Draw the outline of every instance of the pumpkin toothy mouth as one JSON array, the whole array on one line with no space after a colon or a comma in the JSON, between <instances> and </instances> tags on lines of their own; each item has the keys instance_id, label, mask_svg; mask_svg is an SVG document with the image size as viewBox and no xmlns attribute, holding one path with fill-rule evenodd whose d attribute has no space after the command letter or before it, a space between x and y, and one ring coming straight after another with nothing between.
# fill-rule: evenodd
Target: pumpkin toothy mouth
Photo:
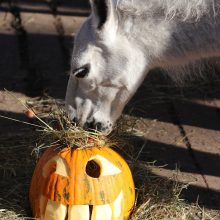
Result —
<instances>
[{"instance_id":1,"label":"pumpkin toothy mouth","mask_svg":"<svg viewBox=\"0 0 220 220\"><path fill-rule=\"evenodd\" d=\"M105 196L107 194L106 190L100 190L99 200L96 206L95 201L90 202L84 205L79 204L62 204L57 201L57 196L51 198L46 201L46 199L43 195L44 202L40 202L43 204L47 203L45 209L44 216L43 220L107 220L118 219L121 215L121 208L122 204L123 192L119 190L116 195L112 196L112 195L107 199L109 200L107 203ZM93 181L97 181L101 184L108 183L104 180L113 175L117 180L117 175L121 173L121 170L115 166L106 159L100 155L96 155L91 157L88 161L83 169L85 172L86 178L84 181L91 178ZM54 172L53 175L57 175L62 176L62 180L69 178L71 172L66 168L68 167L64 159L60 156L56 156L49 161L45 167L44 171ZM48 166L51 167L52 171L49 171ZM91 184L84 184L90 187L91 187ZM85 194L86 197L86 192L81 192L81 194ZM45 173L42 175L46 176L49 175ZM90 190L85 187L85 191ZM102 204L99 204L101 200ZM68 197L66 195L66 200ZM111 189L107 189L108 191Z\"/></svg>"},{"instance_id":2,"label":"pumpkin toothy mouth","mask_svg":"<svg viewBox=\"0 0 220 220\"><path fill-rule=\"evenodd\" d=\"M96 220L105 220L120 219L124 219L120 216L122 216L121 210L122 203L123 193L122 190L114 202L109 204L101 205L75 205L67 206L62 204L58 204L57 202L50 200L48 200L43 220Z\"/></svg>"}]
</instances>

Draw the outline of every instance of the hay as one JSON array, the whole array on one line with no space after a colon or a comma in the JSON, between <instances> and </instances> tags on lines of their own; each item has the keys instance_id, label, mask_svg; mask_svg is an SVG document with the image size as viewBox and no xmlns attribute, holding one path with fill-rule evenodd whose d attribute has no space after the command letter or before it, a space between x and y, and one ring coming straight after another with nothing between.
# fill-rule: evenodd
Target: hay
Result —
<instances>
[{"instance_id":1,"label":"hay","mask_svg":"<svg viewBox=\"0 0 220 220\"><path fill-rule=\"evenodd\" d=\"M49 147L52 145L58 145L61 147L70 147L85 148L94 147L111 146L116 144L100 132L94 129L90 129L89 131L77 126L76 123L73 123L66 113L64 109L58 102L53 99L49 98L45 100L35 100L35 102L31 101L25 103L11 93L6 91L8 95L15 99L18 102L25 107L27 111L25 113L32 121L31 123L29 122L20 121L16 119L9 118L5 116L0 116L0 117L36 127L36 131L39 132L38 137L39 145L33 150L38 151L43 148ZM53 106L53 109L47 109L50 110L42 115L38 114L39 110L39 106L45 106L45 104Z\"/></svg>"},{"instance_id":2,"label":"hay","mask_svg":"<svg viewBox=\"0 0 220 220\"><path fill-rule=\"evenodd\" d=\"M31 216L30 211L28 199L28 191L32 174L34 169L35 161L31 155L33 148L36 136L34 132L27 128L25 128L18 132L15 132L15 134L0 134L0 159L1 163L0 170L0 217L1 220L21 220L32 219L30 218L25 218L25 216Z\"/></svg>"},{"instance_id":3,"label":"hay","mask_svg":"<svg viewBox=\"0 0 220 220\"><path fill-rule=\"evenodd\" d=\"M139 177L134 177L135 179L139 179L139 182L140 185L137 190L137 203L135 207L132 215L130 220L169 220L167 219L178 220L201 219L201 220L210 219L215 219L215 217L220 217L219 213L213 213L209 210L206 210L200 207L198 203L190 204L185 201L181 198L181 194L183 190L187 190L188 184L184 184L178 181L178 175L179 171L177 169L171 178L165 179L152 174L152 169L159 169L153 165L149 164L144 164L143 166L138 165L134 168L134 172L139 172Z\"/></svg>"}]
</instances>

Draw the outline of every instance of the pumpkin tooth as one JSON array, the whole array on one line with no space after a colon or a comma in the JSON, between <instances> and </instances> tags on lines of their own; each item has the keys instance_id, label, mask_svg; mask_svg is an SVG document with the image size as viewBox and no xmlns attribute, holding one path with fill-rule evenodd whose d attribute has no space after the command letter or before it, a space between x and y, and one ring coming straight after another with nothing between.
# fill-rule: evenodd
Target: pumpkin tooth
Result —
<instances>
[{"instance_id":1,"label":"pumpkin tooth","mask_svg":"<svg viewBox=\"0 0 220 220\"><path fill-rule=\"evenodd\" d=\"M93 206L92 215L91 220L112 220L112 212L111 208L109 204L105 204L107 205L99 205Z\"/></svg>"},{"instance_id":2,"label":"pumpkin tooth","mask_svg":"<svg viewBox=\"0 0 220 220\"><path fill-rule=\"evenodd\" d=\"M90 220L90 216L89 205L71 205L73 206L69 206L68 213L68 220Z\"/></svg>"},{"instance_id":3,"label":"pumpkin tooth","mask_svg":"<svg viewBox=\"0 0 220 220\"><path fill-rule=\"evenodd\" d=\"M56 201L48 200L45 212L45 216L44 216L43 220L65 220L67 213L67 207L65 205L54 202Z\"/></svg>"},{"instance_id":4,"label":"pumpkin tooth","mask_svg":"<svg viewBox=\"0 0 220 220\"><path fill-rule=\"evenodd\" d=\"M113 204L114 217L117 219L119 219L122 213L121 214L122 207L123 193L122 191L121 191L116 199Z\"/></svg>"}]
</instances>

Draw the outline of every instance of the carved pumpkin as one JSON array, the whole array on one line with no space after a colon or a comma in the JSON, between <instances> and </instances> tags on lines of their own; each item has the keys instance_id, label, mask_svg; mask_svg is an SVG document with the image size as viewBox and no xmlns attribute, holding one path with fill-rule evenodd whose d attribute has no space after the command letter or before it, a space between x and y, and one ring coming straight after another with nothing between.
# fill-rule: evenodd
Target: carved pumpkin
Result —
<instances>
[{"instance_id":1,"label":"carved pumpkin","mask_svg":"<svg viewBox=\"0 0 220 220\"><path fill-rule=\"evenodd\" d=\"M30 202L33 214L37 218L43 220L123 220L128 219L134 204L135 194L134 185L130 169L124 159L117 153L108 147L80 148L73 149L69 147L62 149L51 147L44 152L37 165L33 175L30 190Z\"/></svg>"}]
</instances>

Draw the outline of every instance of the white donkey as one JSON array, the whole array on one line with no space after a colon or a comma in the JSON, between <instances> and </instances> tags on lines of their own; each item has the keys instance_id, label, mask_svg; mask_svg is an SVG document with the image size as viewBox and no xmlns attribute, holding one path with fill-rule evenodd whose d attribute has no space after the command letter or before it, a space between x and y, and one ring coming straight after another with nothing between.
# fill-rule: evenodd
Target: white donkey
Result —
<instances>
[{"instance_id":1,"label":"white donkey","mask_svg":"<svg viewBox=\"0 0 220 220\"><path fill-rule=\"evenodd\" d=\"M172 67L183 65L204 58L220 56L220 0L90 0L92 12L79 31L75 39L75 43L71 62L72 66L66 96L66 107L71 118L75 120L82 126L86 126L95 127L108 134L112 129L114 124L121 114L125 105L129 101L143 81L148 72L152 69L158 67L166 69Z\"/></svg>"}]
</instances>

